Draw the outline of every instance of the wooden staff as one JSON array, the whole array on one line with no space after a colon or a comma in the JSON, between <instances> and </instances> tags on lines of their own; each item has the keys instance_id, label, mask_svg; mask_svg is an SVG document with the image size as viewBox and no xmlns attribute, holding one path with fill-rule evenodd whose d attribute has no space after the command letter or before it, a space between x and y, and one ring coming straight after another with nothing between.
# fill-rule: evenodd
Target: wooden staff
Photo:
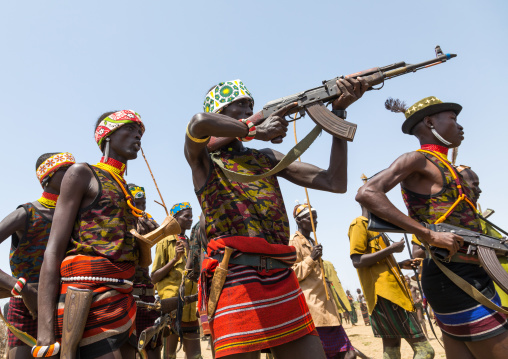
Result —
<instances>
[{"instance_id":1,"label":"wooden staff","mask_svg":"<svg viewBox=\"0 0 508 359\"><path fill-rule=\"evenodd\" d=\"M308 190L305 186L304 188L305 192L307 201L307 205L309 206L309 213L311 221L312 231L313 229L314 239L317 246L318 244L317 236L316 232L315 225L312 212L312 208L310 202L308 191ZM319 258L319 263L323 280L323 284L325 288L325 291L327 300L330 300L330 296L328 291L328 287L326 281L323 264L322 259L323 258ZM295 138L295 142L298 143L297 139L296 126L296 121L294 121L293 122L294 134ZM294 118L295 116L295 120L296 120L297 113L295 113ZM297 159L301 162L301 156Z\"/></svg>"},{"instance_id":2,"label":"wooden staff","mask_svg":"<svg viewBox=\"0 0 508 359\"><path fill-rule=\"evenodd\" d=\"M169 213L166 206L156 181L150 167L145 155L143 149L141 148L142 155L146 163L153 180L156 188L161 199L162 203L157 202L159 201L154 200L156 203L164 207L165 211L167 216L169 216Z\"/></svg>"}]
</instances>

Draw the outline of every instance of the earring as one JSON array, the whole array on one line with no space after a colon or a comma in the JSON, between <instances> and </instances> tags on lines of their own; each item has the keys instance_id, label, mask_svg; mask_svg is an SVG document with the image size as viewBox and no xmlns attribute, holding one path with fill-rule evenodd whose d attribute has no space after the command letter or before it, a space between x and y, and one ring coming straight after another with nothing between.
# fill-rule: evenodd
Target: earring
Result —
<instances>
[{"instance_id":1,"label":"earring","mask_svg":"<svg viewBox=\"0 0 508 359\"><path fill-rule=\"evenodd\" d=\"M448 146L452 144L452 143L446 140L441 136L439 134L432 125L431 127L431 131L436 138L445 145Z\"/></svg>"},{"instance_id":2,"label":"earring","mask_svg":"<svg viewBox=\"0 0 508 359\"><path fill-rule=\"evenodd\" d=\"M109 158L110 144L110 140L109 138L105 138L106 142L104 154L104 161L107 162Z\"/></svg>"}]
</instances>

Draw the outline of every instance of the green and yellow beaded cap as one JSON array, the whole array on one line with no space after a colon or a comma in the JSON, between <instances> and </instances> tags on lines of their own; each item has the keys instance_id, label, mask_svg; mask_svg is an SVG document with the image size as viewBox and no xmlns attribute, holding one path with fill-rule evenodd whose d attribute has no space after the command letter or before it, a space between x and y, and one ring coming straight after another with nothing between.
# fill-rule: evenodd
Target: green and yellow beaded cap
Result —
<instances>
[{"instance_id":1,"label":"green and yellow beaded cap","mask_svg":"<svg viewBox=\"0 0 508 359\"><path fill-rule=\"evenodd\" d=\"M218 113L226 106L232 102L244 98L248 98L254 102L254 100L251 94L241 80L237 78L237 80L222 82L210 90L205 99L203 107L204 112Z\"/></svg>"},{"instance_id":2,"label":"green and yellow beaded cap","mask_svg":"<svg viewBox=\"0 0 508 359\"><path fill-rule=\"evenodd\" d=\"M407 134L411 134L413 127L418 123L426 117L442 112L447 111L453 111L457 115L462 111L462 106L458 104L454 103L444 103L439 99L433 96L429 96L417 102L408 108L404 113L406 119L402 125L402 129L403 133Z\"/></svg>"}]
</instances>

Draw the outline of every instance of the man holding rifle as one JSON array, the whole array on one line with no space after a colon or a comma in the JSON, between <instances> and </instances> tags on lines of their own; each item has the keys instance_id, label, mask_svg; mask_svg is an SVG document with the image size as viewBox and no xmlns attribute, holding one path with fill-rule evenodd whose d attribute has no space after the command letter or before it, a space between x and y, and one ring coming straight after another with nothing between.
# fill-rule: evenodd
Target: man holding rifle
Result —
<instances>
[{"instance_id":1,"label":"man holding rifle","mask_svg":"<svg viewBox=\"0 0 508 359\"><path fill-rule=\"evenodd\" d=\"M444 103L435 97L428 97L419 101L409 108L399 101L390 99L385 103L386 107L394 112L404 112L406 119L402 127L403 132L417 137L421 146L419 150L402 155L388 168L376 176L359 190L356 199L372 213L414 234L425 244L447 249L452 260L439 263L469 283L494 303L499 304L499 298L495 291L493 282L482 267L474 263L455 262L453 255L463 247L463 238L451 232L433 232L420 223L445 223L482 233L481 225L474 203L470 200L474 195L472 188L451 165L447 158L448 149L459 146L463 140L463 127L457 123L457 117L463 107L454 103ZM423 290L436 315L437 321L442 331L447 358L505 358L508 345L508 326L505 315L481 305L450 280L432 259L427 258L424 262L422 277ZM387 198L386 193L399 183L410 216L407 216L396 208Z\"/></svg>"},{"instance_id":2,"label":"man holding rifle","mask_svg":"<svg viewBox=\"0 0 508 359\"><path fill-rule=\"evenodd\" d=\"M256 126L246 119L253 115L254 99L240 80L221 83L208 91L204 106L204 113L195 114L188 125L185 146L185 154L192 171L194 185L205 216L206 237L211 241L208 245L208 258L204 260L200 283L200 308L208 307L209 321L216 357L255 358L260 350L270 349L279 358L324 358L325 356L297 279L291 268L296 256L294 248L289 246L289 224L277 178L280 176L298 185L331 192L345 193L347 185L347 146L345 140L333 137L329 168L325 170L307 163L293 162L275 176L269 176L247 183L232 181L226 177L221 167L245 174L259 175L272 169L284 156L273 149L256 150L245 148L242 142L254 139L281 143L286 134L288 122L282 117L293 105L285 106ZM369 86L364 79L340 79L336 84L342 93L332 104L333 110L340 112L361 97ZM222 285L217 288L213 279L219 261L228 268L227 255L234 248L229 265L229 271ZM210 136L237 138L211 155L207 148Z\"/></svg>"}]
</instances>

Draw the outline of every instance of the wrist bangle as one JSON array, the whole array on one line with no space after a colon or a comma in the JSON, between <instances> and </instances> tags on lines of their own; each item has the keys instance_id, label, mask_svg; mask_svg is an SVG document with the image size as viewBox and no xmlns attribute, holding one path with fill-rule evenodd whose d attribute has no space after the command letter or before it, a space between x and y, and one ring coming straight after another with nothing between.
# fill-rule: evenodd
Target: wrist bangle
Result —
<instances>
[{"instance_id":1,"label":"wrist bangle","mask_svg":"<svg viewBox=\"0 0 508 359\"><path fill-rule=\"evenodd\" d=\"M59 353L60 348L60 344L59 342L55 342L54 344L47 346L39 346L37 345L32 347L31 353L34 358L50 357Z\"/></svg>"},{"instance_id":2,"label":"wrist bangle","mask_svg":"<svg viewBox=\"0 0 508 359\"><path fill-rule=\"evenodd\" d=\"M189 124L187 125L186 132L187 135L190 140L196 143L202 143L207 142L210 138L212 136L209 136L203 139L196 138L191 135L189 131Z\"/></svg>"},{"instance_id":3,"label":"wrist bangle","mask_svg":"<svg viewBox=\"0 0 508 359\"><path fill-rule=\"evenodd\" d=\"M26 284L26 279L24 278L19 278L14 286L11 291L11 294L14 296L20 295L21 292Z\"/></svg>"},{"instance_id":4,"label":"wrist bangle","mask_svg":"<svg viewBox=\"0 0 508 359\"><path fill-rule=\"evenodd\" d=\"M236 138L241 141L246 142L250 141L254 139L256 134L256 128L253 123L249 120L245 119L238 120L248 126L248 132L247 136L243 138L239 137Z\"/></svg>"},{"instance_id":5,"label":"wrist bangle","mask_svg":"<svg viewBox=\"0 0 508 359\"><path fill-rule=\"evenodd\" d=\"M331 112L335 115L345 120L347 116L347 111L345 110L332 110Z\"/></svg>"}]
</instances>

